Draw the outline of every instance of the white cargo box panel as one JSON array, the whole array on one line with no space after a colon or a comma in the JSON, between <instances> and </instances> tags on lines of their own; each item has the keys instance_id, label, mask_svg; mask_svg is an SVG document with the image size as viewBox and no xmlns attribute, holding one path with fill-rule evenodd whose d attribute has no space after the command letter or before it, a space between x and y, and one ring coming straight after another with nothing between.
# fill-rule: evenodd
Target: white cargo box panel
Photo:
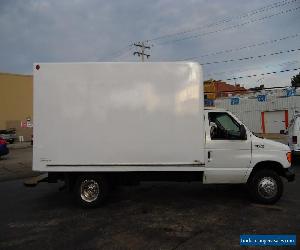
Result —
<instances>
[{"instance_id":1,"label":"white cargo box panel","mask_svg":"<svg viewBox=\"0 0 300 250\"><path fill-rule=\"evenodd\" d=\"M201 170L201 166L204 162L204 123L202 70L198 63L187 62L178 62L174 63L39 63L34 65L34 154L33 170L40 171L161 171Z\"/></svg>"}]
</instances>

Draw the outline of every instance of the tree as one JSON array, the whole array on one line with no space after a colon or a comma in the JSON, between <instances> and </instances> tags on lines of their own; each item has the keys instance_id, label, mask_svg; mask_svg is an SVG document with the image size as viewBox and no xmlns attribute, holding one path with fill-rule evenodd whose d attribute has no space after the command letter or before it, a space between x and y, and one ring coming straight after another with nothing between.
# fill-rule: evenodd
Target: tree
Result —
<instances>
[{"instance_id":1,"label":"tree","mask_svg":"<svg viewBox=\"0 0 300 250\"><path fill-rule=\"evenodd\" d=\"M298 74L292 77L291 80L291 85L294 87L300 87L300 73L298 73Z\"/></svg>"}]
</instances>

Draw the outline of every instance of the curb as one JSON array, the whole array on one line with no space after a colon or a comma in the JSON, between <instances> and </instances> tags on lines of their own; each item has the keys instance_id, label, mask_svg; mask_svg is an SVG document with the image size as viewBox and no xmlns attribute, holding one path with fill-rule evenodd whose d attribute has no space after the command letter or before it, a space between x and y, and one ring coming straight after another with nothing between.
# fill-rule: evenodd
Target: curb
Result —
<instances>
[{"instance_id":1,"label":"curb","mask_svg":"<svg viewBox=\"0 0 300 250\"><path fill-rule=\"evenodd\" d=\"M11 144L7 144L7 147L10 149L22 149L32 147L32 146L30 142L27 142L23 143L19 143Z\"/></svg>"}]
</instances>

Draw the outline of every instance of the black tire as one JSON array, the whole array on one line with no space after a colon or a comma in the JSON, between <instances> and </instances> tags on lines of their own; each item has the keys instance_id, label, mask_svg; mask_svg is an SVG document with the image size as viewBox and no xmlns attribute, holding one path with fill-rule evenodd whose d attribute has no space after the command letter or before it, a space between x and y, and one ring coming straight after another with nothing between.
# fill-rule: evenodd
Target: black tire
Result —
<instances>
[{"instance_id":1,"label":"black tire","mask_svg":"<svg viewBox=\"0 0 300 250\"><path fill-rule=\"evenodd\" d=\"M281 197L283 192L283 183L281 178L275 171L267 169L263 169L258 171L254 173L250 180L248 182L248 188L251 196L256 202L264 204L273 204L277 202Z\"/></svg>"},{"instance_id":2,"label":"black tire","mask_svg":"<svg viewBox=\"0 0 300 250\"><path fill-rule=\"evenodd\" d=\"M85 174L83 175L82 175L77 178L74 191L76 200L80 206L87 208L92 208L97 207L105 202L109 192L109 183L107 177L104 175L89 174Z\"/></svg>"}]
</instances>

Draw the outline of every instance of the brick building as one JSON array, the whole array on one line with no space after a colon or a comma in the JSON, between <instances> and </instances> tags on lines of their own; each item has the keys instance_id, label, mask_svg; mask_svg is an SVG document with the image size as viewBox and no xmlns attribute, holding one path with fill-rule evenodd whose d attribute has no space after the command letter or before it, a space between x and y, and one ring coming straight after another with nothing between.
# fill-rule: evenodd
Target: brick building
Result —
<instances>
[{"instance_id":1,"label":"brick building","mask_svg":"<svg viewBox=\"0 0 300 250\"><path fill-rule=\"evenodd\" d=\"M206 80L208 81L204 81L204 91L205 99L214 100L218 98L232 96L237 94L242 95L248 93L246 89L238 84L239 85L232 85L225 82L213 80Z\"/></svg>"}]
</instances>

